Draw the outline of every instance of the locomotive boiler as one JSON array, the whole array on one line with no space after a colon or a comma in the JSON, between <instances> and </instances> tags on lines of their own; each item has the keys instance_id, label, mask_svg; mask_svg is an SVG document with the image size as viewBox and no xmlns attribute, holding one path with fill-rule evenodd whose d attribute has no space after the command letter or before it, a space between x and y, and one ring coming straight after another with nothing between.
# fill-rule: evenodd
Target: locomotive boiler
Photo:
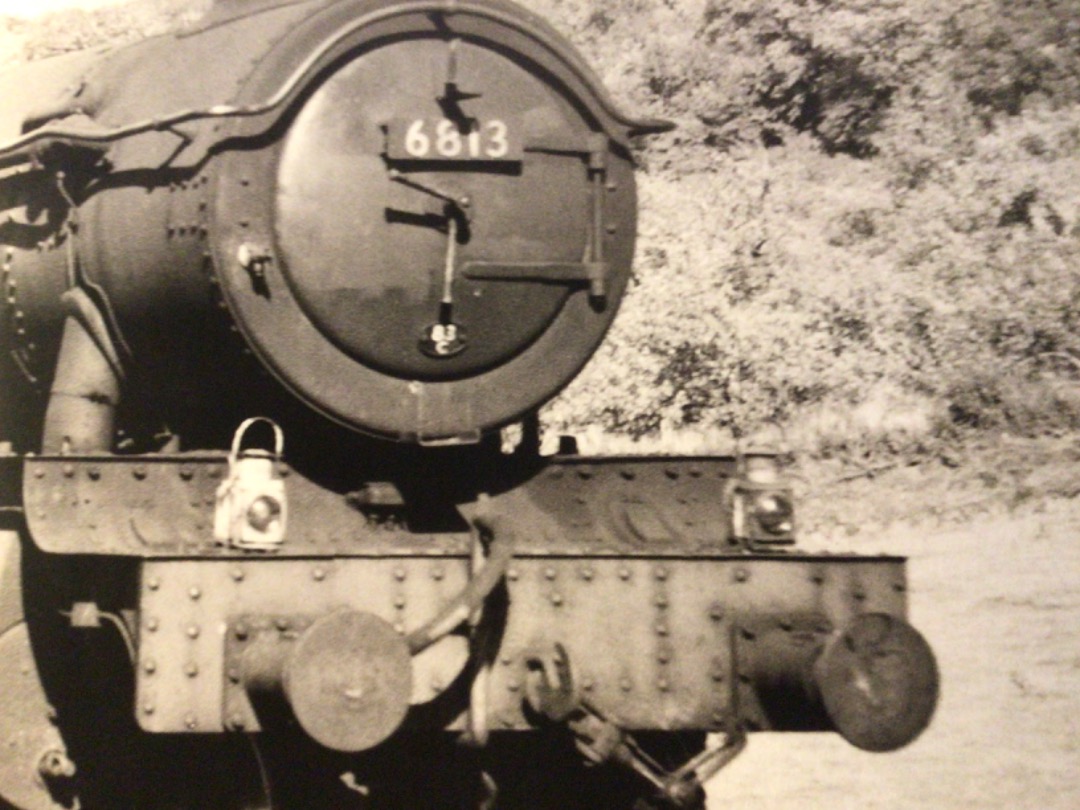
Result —
<instances>
[{"instance_id":1,"label":"locomotive boiler","mask_svg":"<svg viewBox=\"0 0 1080 810\"><path fill-rule=\"evenodd\" d=\"M541 19L506 0L223 0L188 29L112 50L78 52L16 68L0 80L0 288L0 797L15 808L702 807L704 780L738 754L751 730L835 730L858 747L880 752L906 745L927 726L937 697L937 671L926 641L906 623L905 560L893 556L817 555L795 550L793 504L776 455L752 449L722 457L541 456L535 412L572 379L603 339L628 284L637 216L631 140L670 126L623 115L573 48ZM499 436L518 425L515 447Z\"/></svg>"}]
</instances>

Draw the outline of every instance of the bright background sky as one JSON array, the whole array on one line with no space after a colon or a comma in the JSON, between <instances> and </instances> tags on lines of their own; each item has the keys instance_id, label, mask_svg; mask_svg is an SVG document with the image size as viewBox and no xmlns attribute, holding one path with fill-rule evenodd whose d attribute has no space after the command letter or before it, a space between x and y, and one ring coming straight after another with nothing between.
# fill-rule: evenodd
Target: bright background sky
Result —
<instances>
[{"instance_id":1,"label":"bright background sky","mask_svg":"<svg viewBox=\"0 0 1080 810\"><path fill-rule=\"evenodd\" d=\"M84 8L88 9L111 5L117 5L126 0L0 0L0 15L6 15L26 18L39 16L47 12L70 8Z\"/></svg>"}]
</instances>

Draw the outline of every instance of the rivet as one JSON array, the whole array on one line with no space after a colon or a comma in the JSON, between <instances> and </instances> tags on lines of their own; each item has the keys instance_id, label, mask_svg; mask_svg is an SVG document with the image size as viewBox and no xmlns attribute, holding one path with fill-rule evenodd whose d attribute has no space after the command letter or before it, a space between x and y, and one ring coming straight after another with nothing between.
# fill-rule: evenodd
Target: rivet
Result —
<instances>
[{"instance_id":1,"label":"rivet","mask_svg":"<svg viewBox=\"0 0 1080 810\"><path fill-rule=\"evenodd\" d=\"M405 628L403 623L398 622L393 625L393 629L400 635L405 635Z\"/></svg>"},{"instance_id":2,"label":"rivet","mask_svg":"<svg viewBox=\"0 0 1080 810\"><path fill-rule=\"evenodd\" d=\"M511 680L507 682L507 687L509 691L515 692L520 689L520 682L516 680Z\"/></svg>"},{"instance_id":3,"label":"rivet","mask_svg":"<svg viewBox=\"0 0 1080 810\"><path fill-rule=\"evenodd\" d=\"M669 573L667 568L663 566L658 566L654 572L655 578L659 581L664 581L668 579Z\"/></svg>"},{"instance_id":4,"label":"rivet","mask_svg":"<svg viewBox=\"0 0 1080 810\"><path fill-rule=\"evenodd\" d=\"M189 589L188 594L191 600L198 600L202 594L201 589L197 586L193 586Z\"/></svg>"},{"instance_id":5,"label":"rivet","mask_svg":"<svg viewBox=\"0 0 1080 810\"><path fill-rule=\"evenodd\" d=\"M623 479L628 481L636 479L636 474L634 471L627 469L620 470L620 474Z\"/></svg>"},{"instance_id":6,"label":"rivet","mask_svg":"<svg viewBox=\"0 0 1080 810\"><path fill-rule=\"evenodd\" d=\"M144 661L143 668L146 673L151 674L155 672L157 668L156 662L153 658L149 658Z\"/></svg>"},{"instance_id":7,"label":"rivet","mask_svg":"<svg viewBox=\"0 0 1080 810\"><path fill-rule=\"evenodd\" d=\"M228 671L227 675L230 682L234 684L239 683L241 678L239 670L235 667L231 667Z\"/></svg>"},{"instance_id":8,"label":"rivet","mask_svg":"<svg viewBox=\"0 0 1080 810\"><path fill-rule=\"evenodd\" d=\"M657 635L662 636L667 636L670 631L669 627L666 622L660 621L655 624L655 631Z\"/></svg>"},{"instance_id":9,"label":"rivet","mask_svg":"<svg viewBox=\"0 0 1080 810\"><path fill-rule=\"evenodd\" d=\"M194 471L191 466L184 464L179 469L179 474L181 478L186 481L192 479L194 475Z\"/></svg>"},{"instance_id":10,"label":"rivet","mask_svg":"<svg viewBox=\"0 0 1080 810\"><path fill-rule=\"evenodd\" d=\"M724 617L724 612L723 607L719 604L714 603L710 606L709 613L710 619L716 622L721 621Z\"/></svg>"},{"instance_id":11,"label":"rivet","mask_svg":"<svg viewBox=\"0 0 1080 810\"><path fill-rule=\"evenodd\" d=\"M185 717L184 721L185 727L189 730L193 730L198 727L197 720L194 715L189 713Z\"/></svg>"},{"instance_id":12,"label":"rivet","mask_svg":"<svg viewBox=\"0 0 1080 810\"><path fill-rule=\"evenodd\" d=\"M512 728L514 724L513 718L508 715L503 716L501 721L503 726L508 728Z\"/></svg>"},{"instance_id":13,"label":"rivet","mask_svg":"<svg viewBox=\"0 0 1080 810\"><path fill-rule=\"evenodd\" d=\"M198 665L193 662L189 662L185 667L185 673L188 677L193 678L197 676L199 671Z\"/></svg>"},{"instance_id":14,"label":"rivet","mask_svg":"<svg viewBox=\"0 0 1080 810\"><path fill-rule=\"evenodd\" d=\"M143 465L137 465L133 468L132 473L136 479L141 480L145 479L147 475L147 468Z\"/></svg>"},{"instance_id":15,"label":"rivet","mask_svg":"<svg viewBox=\"0 0 1080 810\"><path fill-rule=\"evenodd\" d=\"M232 713L229 717L229 726L235 730L241 730L246 726L243 717L238 713Z\"/></svg>"},{"instance_id":16,"label":"rivet","mask_svg":"<svg viewBox=\"0 0 1080 810\"><path fill-rule=\"evenodd\" d=\"M275 627L280 631L285 631L289 629L290 623L288 619L284 617L278 617L275 621Z\"/></svg>"},{"instance_id":17,"label":"rivet","mask_svg":"<svg viewBox=\"0 0 1080 810\"><path fill-rule=\"evenodd\" d=\"M620 568L618 573L620 578L624 581L630 580L631 573L630 569L624 566Z\"/></svg>"},{"instance_id":18,"label":"rivet","mask_svg":"<svg viewBox=\"0 0 1080 810\"><path fill-rule=\"evenodd\" d=\"M714 723L719 724L725 723L727 719L723 713L719 711L715 711L712 715L712 719Z\"/></svg>"},{"instance_id":19,"label":"rivet","mask_svg":"<svg viewBox=\"0 0 1080 810\"><path fill-rule=\"evenodd\" d=\"M155 576L149 579L147 583L147 587L152 591L155 591L159 589L161 585L161 579Z\"/></svg>"},{"instance_id":20,"label":"rivet","mask_svg":"<svg viewBox=\"0 0 1080 810\"><path fill-rule=\"evenodd\" d=\"M702 470L696 467L692 467L689 471L690 476L694 478L700 478L702 475Z\"/></svg>"},{"instance_id":21,"label":"rivet","mask_svg":"<svg viewBox=\"0 0 1080 810\"><path fill-rule=\"evenodd\" d=\"M393 574L395 579L400 582L404 581L406 579L407 573L404 568L399 566L395 568Z\"/></svg>"},{"instance_id":22,"label":"rivet","mask_svg":"<svg viewBox=\"0 0 1080 810\"><path fill-rule=\"evenodd\" d=\"M593 580L595 573L593 569L588 566L584 566L586 567L581 568L580 573L581 578L586 581L590 581Z\"/></svg>"},{"instance_id":23,"label":"rivet","mask_svg":"<svg viewBox=\"0 0 1080 810\"><path fill-rule=\"evenodd\" d=\"M619 187L618 183L611 181L606 184L605 187L607 191L612 192L617 191Z\"/></svg>"},{"instance_id":24,"label":"rivet","mask_svg":"<svg viewBox=\"0 0 1080 810\"><path fill-rule=\"evenodd\" d=\"M92 480L99 480L101 475L101 471L98 466L94 465L89 467L87 471L88 477Z\"/></svg>"},{"instance_id":25,"label":"rivet","mask_svg":"<svg viewBox=\"0 0 1080 810\"><path fill-rule=\"evenodd\" d=\"M74 477L75 471L74 465L70 463L65 463L62 468L63 476L69 478Z\"/></svg>"},{"instance_id":26,"label":"rivet","mask_svg":"<svg viewBox=\"0 0 1080 810\"><path fill-rule=\"evenodd\" d=\"M186 633L189 638L194 639L198 638L200 634L200 626L193 624L186 627Z\"/></svg>"},{"instance_id":27,"label":"rivet","mask_svg":"<svg viewBox=\"0 0 1080 810\"><path fill-rule=\"evenodd\" d=\"M629 678L625 678L620 679L619 685L621 690L625 692L629 692L632 688L632 683Z\"/></svg>"},{"instance_id":28,"label":"rivet","mask_svg":"<svg viewBox=\"0 0 1080 810\"><path fill-rule=\"evenodd\" d=\"M744 627L740 627L740 634L743 639L748 641L752 641L756 639L756 635L750 628Z\"/></svg>"},{"instance_id":29,"label":"rivet","mask_svg":"<svg viewBox=\"0 0 1080 810\"><path fill-rule=\"evenodd\" d=\"M553 592L550 597L550 599L553 605L558 606L563 605L563 598L561 594L557 592Z\"/></svg>"},{"instance_id":30,"label":"rivet","mask_svg":"<svg viewBox=\"0 0 1080 810\"><path fill-rule=\"evenodd\" d=\"M857 601L863 601L867 598L867 594L861 590L856 590L852 592L853 598Z\"/></svg>"},{"instance_id":31,"label":"rivet","mask_svg":"<svg viewBox=\"0 0 1080 810\"><path fill-rule=\"evenodd\" d=\"M501 663L505 666L510 666L513 662L513 658L508 655L504 655L501 659Z\"/></svg>"},{"instance_id":32,"label":"rivet","mask_svg":"<svg viewBox=\"0 0 1080 810\"><path fill-rule=\"evenodd\" d=\"M244 640L249 636L249 629L247 625L241 622L234 627L234 634L237 639Z\"/></svg>"},{"instance_id":33,"label":"rivet","mask_svg":"<svg viewBox=\"0 0 1080 810\"><path fill-rule=\"evenodd\" d=\"M614 223L610 223L606 226L606 230L608 234L615 234L618 230L618 226Z\"/></svg>"},{"instance_id":34,"label":"rivet","mask_svg":"<svg viewBox=\"0 0 1080 810\"><path fill-rule=\"evenodd\" d=\"M147 702L143 704L142 710L144 714L148 715L152 715L155 711L156 707L152 702Z\"/></svg>"},{"instance_id":35,"label":"rivet","mask_svg":"<svg viewBox=\"0 0 1080 810\"><path fill-rule=\"evenodd\" d=\"M813 583L817 585L821 585L824 583L825 579L824 575L820 573L813 573L810 578Z\"/></svg>"},{"instance_id":36,"label":"rivet","mask_svg":"<svg viewBox=\"0 0 1080 810\"><path fill-rule=\"evenodd\" d=\"M670 690L670 682L666 678L662 678L658 680L657 685L658 689L663 692L666 692Z\"/></svg>"},{"instance_id":37,"label":"rivet","mask_svg":"<svg viewBox=\"0 0 1080 810\"><path fill-rule=\"evenodd\" d=\"M895 592L899 593L903 593L906 589L906 585L903 583L894 583L893 588Z\"/></svg>"},{"instance_id":38,"label":"rivet","mask_svg":"<svg viewBox=\"0 0 1080 810\"><path fill-rule=\"evenodd\" d=\"M146 622L146 629L150 632L156 632L159 628L159 620L155 617L149 617Z\"/></svg>"},{"instance_id":39,"label":"rivet","mask_svg":"<svg viewBox=\"0 0 1080 810\"><path fill-rule=\"evenodd\" d=\"M443 680L437 676L433 676L430 683L430 688L433 692L437 693L441 692L444 688Z\"/></svg>"},{"instance_id":40,"label":"rivet","mask_svg":"<svg viewBox=\"0 0 1080 810\"><path fill-rule=\"evenodd\" d=\"M520 575L519 571L515 568L510 568L507 572L507 578L511 581L516 581L519 579Z\"/></svg>"},{"instance_id":41,"label":"rivet","mask_svg":"<svg viewBox=\"0 0 1080 810\"><path fill-rule=\"evenodd\" d=\"M555 579L557 575L556 569L549 567L545 569L544 574L545 578L550 581Z\"/></svg>"},{"instance_id":42,"label":"rivet","mask_svg":"<svg viewBox=\"0 0 1080 810\"><path fill-rule=\"evenodd\" d=\"M34 473L34 477L40 479L45 476L45 469L38 467L40 468L35 469Z\"/></svg>"},{"instance_id":43,"label":"rivet","mask_svg":"<svg viewBox=\"0 0 1080 810\"><path fill-rule=\"evenodd\" d=\"M719 683L723 681L725 677L725 673L724 669L717 665L710 673L712 680Z\"/></svg>"},{"instance_id":44,"label":"rivet","mask_svg":"<svg viewBox=\"0 0 1080 810\"><path fill-rule=\"evenodd\" d=\"M245 578L245 574L243 569L239 567L235 567L231 569L230 574L233 580L237 582L242 582Z\"/></svg>"},{"instance_id":45,"label":"rivet","mask_svg":"<svg viewBox=\"0 0 1080 810\"><path fill-rule=\"evenodd\" d=\"M660 593L656 595L654 602L655 606L661 609L666 608L669 603L668 599L664 593Z\"/></svg>"},{"instance_id":46,"label":"rivet","mask_svg":"<svg viewBox=\"0 0 1080 810\"><path fill-rule=\"evenodd\" d=\"M792 620L786 617L783 617L778 620L778 625L780 629L786 632L791 632L794 626Z\"/></svg>"},{"instance_id":47,"label":"rivet","mask_svg":"<svg viewBox=\"0 0 1080 810\"><path fill-rule=\"evenodd\" d=\"M432 579L436 581L441 581L444 577L444 569L440 566L435 566L431 572Z\"/></svg>"},{"instance_id":48,"label":"rivet","mask_svg":"<svg viewBox=\"0 0 1080 810\"><path fill-rule=\"evenodd\" d=\"M669 468L665 470L665 475L670 479L675 480L679 478L680 474L678 470L673 468Z\"/></svg>"},{"instance_id":49,"label":"rivet","mask_svg":"<svg viewBox=\"0 0 1080 810\"><path fill-rule=\"evenodd\" d=\"M666 664L670 662L671 658L671 651L665 647L661 647L657 653L657 661L662 664Z\"/></svg>"},{"instance_id":50,"label":"rivet","mask_svg":"<svg viewBox=\"0 0 1080 810\"><path fill-rule=\"evenodd\" d=\"M587 676L582 679L581 686L584 691L592 691L595 686L595 681L590 677Z\"/></svg>"},{"instance_id":51,"label":"rivet","mask_svg":"<svg viewBox=\"0 0 1080 810\"><path fill-rule=\"evenodd\" d=\"M579 478L583 480L587 480L592 479L593 475L592 471L585 469L580 469L577 474Z\"/></svg>"},{"instance_id":52,"label":"rivet","mask_svg":"<svg viewBox=\"0 0 1080 810\"><path fill-rule=\"evenodd\" d=\"M395 597L394 602L394 606L398 609L403 609L406 605L406 599L404 595L399 594Z\"/></svg>"},{"instance_id":53,"label":"rivet","mask_svg":"<svg viewBox=\"0 0 1080 810\"><path fill-rule=\"evenodd\" d=\"M735 581L739 583L744 583L750 579L750 573L746 568L735 568L734 577Z\"/></svg>"},{"instance_id":54,"label":"rivet","mask_svg":"<svg viewBox=\"0 0 1080 810\"><path fill-rule=\"evenodd\" d=\"M326 573L324 569L320 567L316 567L312 572L312 576L315 581L323 581L326 577Z\"/></svg>"}]
</instances>

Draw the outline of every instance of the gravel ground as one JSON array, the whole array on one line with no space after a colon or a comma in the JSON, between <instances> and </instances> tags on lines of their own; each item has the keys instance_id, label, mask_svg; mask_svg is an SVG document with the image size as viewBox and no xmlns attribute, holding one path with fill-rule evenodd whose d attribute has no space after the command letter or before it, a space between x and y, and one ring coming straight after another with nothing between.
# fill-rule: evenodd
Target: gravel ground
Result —
<instances>
[{"instance_id":1,"label":"gravel ground","mask_svg":"<svg viewBox=\"0 0 1080 810\"><path fill-rule=\"evenodd\" d=\"M908 555L912 622L927 636L937 655L942 677L942 698L931 727L907 749L891 754L869 754L850 747L836 735L754 735L746 752L709 785L709 808L749 806L806 810L813 808L1028 808L1072 810L1080 806L1080 499L1052 498L998 515L982 515L962 525L926 530L896 526L880 536L880 547Z\"/></svg>"}]
</instances>

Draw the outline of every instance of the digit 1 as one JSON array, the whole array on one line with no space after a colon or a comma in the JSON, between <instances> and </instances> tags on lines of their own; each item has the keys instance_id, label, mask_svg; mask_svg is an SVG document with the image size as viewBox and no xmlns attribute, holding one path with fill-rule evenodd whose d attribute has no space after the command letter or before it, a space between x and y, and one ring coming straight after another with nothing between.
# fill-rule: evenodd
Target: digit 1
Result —
<instances>
[{"instance_id":1,"label":"digit 1","mask_svg":"<svg viewBox=\"0 0 1080 810\"><path fill-rule=\"evenodd\" d=\"M478 129L473 129L468 135L468 145L470 156L474 158L480 157L481 153L481 136Z\"/></svg>"}]
</instances>

